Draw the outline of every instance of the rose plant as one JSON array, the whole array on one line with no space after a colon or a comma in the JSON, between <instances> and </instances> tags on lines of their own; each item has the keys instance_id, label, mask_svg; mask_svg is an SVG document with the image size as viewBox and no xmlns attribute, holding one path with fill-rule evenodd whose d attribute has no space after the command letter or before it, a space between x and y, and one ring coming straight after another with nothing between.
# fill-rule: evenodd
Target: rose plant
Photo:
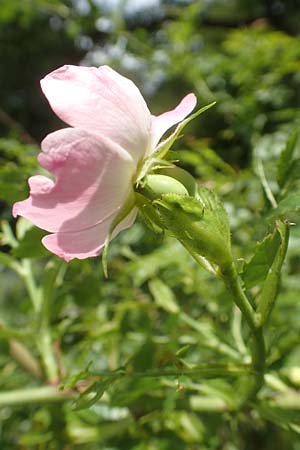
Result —
<instances>
[{"instance_id":1,"label":"rose plant","mask_svg":"<svg viewBox=\"0 0 300 450\"><path fill-rule=\"evenodd\" d=\"M213 104L208 105L191 115L196 105L196 96L191 93L185 96L175 109L156 116L151 114L139 90L133 82L106 66L97 68L89 67L64 66L47 75L41 82L42 89L57 116L70 126L49 134L42 142L42 151L38 158L41 167L53 176L42 174L29 178L30 194L28 198L14 204L13 216L23 216L17 221L15 238L11 229L5 225L3 229L4 242L12 248L11 254L0 252L0 262L18 274L23 280L32 304L37 324L35 337L42 368L22 343L17 342L18 357L22 365L39 379L44 375L47 383L55 386L43 386L22 392L21 400L30 404L32 394L37 401L63 401L72 397L80 408L88 407L101 398L102 394L116 382L125 377L180 377L225 378L213 391L209 386L203 401L209 410L236 411L254 403L267 380L269 350L265 344L265 330L278 295L283 262L288 248L290 223L285 216L290 204L285 198L278 204L265 175L262 161L257 159L256 166L265 194L273 208L269 216L273 229L256 247L250 261L237 262L232 248L230 223L226 209L216 194L205 187L197 184L191 175L175 165L168 152L186 124ZM199 265L210 273L211 278L223 281L230 298L247 326L236 315L233 334L237 342L235 349L217 339L204 325L203 330L196 320L180 310L172 291L156 276L149 280L148 288L158 304L166 311L193 328L208 346L233 359L220 363L213 361L196 364L180 356L186 346L174 358L175 364L135 373L130 361L114 370L92 373L87 369L68 378L64 375L54 342L49 311L53 293L63 276L60 268L68 265L54 257L46 264L42 282L37 282L31 260L17 251L23 236L24 217L40 228L49 232L41 241L48 250L66 261L99 256L107 248L110 238L134 223L138 209L153 232L166 232L181 243ZM278 162L278 186L285 188L292 173L291 166L297 159L295 149L300 130L296 130L288 140ZM0 395L0 405L11 404L13 394ZM165 132L177 123L175 131L162 141ZM83 377L86 389L76 385ZM234 378L233 387L224 380ZM266 403L265 407L272 409L272 404ZM63 387L57 391L58 383Z\"/></svg>"}]
</instances>

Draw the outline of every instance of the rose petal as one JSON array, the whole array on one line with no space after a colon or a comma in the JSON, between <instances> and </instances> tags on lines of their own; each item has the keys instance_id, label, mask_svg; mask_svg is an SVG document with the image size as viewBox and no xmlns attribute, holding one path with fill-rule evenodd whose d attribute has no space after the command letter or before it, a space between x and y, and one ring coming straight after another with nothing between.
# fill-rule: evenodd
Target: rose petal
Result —
<instances>
[{"instance_id":1,"label":"rose petal","mask_svg":"<svg viewBox=\"0 0 300 450\"><path fill-rule=\"evenodd\" d=\"M29 198L14 205L13 212L14 216L20 215L25 217L41 228L51 232L75 232L90 228L103 221L117 211L125 202L132 188L132 178L136 169L136 165L129 154L119 146L108 139L94 136L84 130L68 128L49 134L42 143L43 152L39 156L39 161L43 167L55 175L56 183L42 175L29 178L30 194Z\"/></svg>"},{"instance_id":2,"label":"rose petal","mask_svg":"<svg viewBox=\"0 0 300 450\"><path fill-rule=\"evenodd\" d=\"M196 96L192 93L190 93L182 99L182 100L176 108L170 111L164 113L158 116L152 116L151 139L152 144L151 148L153 151L157 144L163 135L169 128L178 123L182 121L187 116L192 112L196 105L197 101Z\"/></svg>"},{"instance_id":3,"label":"rose petal","mask_svg":"<svg viewBox=\"0 0 300 450\"><path fill-rule=\"evenodd\" d=\"M92 67L63 66L46 76L41 82L42 89L55 113L68 124L109 138L127 150L136 161L140 160L148 150L150 138L151 116L146 104L140 92L133 82L106 66L102 66L98 68Z\"/></svg>"},{"instance_id":4,"label":"rose petal","mask_svg":"<svg viewBox=\"0 0 300 450\"><path fill-rule=\"evenodd\" d=\"M48 250L62 258L69 261L75 258L82 259L98 256L102 251L104 247L106 238L108 234L110 226L116 214L114 214L102 223L98 224L92 228L77 232L66 233L60 232L45 236L42 240L43 244ZM130 213L118 226L113 234L114 236L122 230L131 226L136 217L136 207Z\"/></svg>"}]
</instances>

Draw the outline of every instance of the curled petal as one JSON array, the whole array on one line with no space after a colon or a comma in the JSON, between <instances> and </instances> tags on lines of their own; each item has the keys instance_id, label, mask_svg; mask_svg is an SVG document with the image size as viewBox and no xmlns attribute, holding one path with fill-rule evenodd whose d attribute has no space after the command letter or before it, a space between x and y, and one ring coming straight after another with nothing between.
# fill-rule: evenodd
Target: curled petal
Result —
<instances>
[{"instance_id":1,"label":"curled petal","mask_svg":"<svg viewBox=\"0 0 300 450\"><path fill-rule=\"evenodd\" d=\"M108 137L128 151L137 162L146 154L150 143L151 116L146 104L140 92L133 82L106 66L102 66L98 68L92 67L63 66L46 76L41 82L42 89L55 113L64 121L71 126L84 129L98 135Z\"/></svg>"},{"instance_id":2,"label":"curled petal","mask_svg":"<svg viewBox=\"0 0 300 450\"><path fill-rule=\"evenodd\" d=\"M174 125L180 122L185 119L185 117L191 113L195 107L197 102L196 96L194 94L190 93L182 99L182 100L176 108L170 111L164 113L158 116L152 116L151 139L151 150L154 150L157 144L165 132Z\"/></svg>"},{"instance_id":3,"label":"curled petal","mask_svg":"<svg viewBox=\"0 0 300 450\"><path fill-rule=\"evenodd\" d=\"M69 261L75 258L82 259L97 256L101 253L104 247L106 238L109 232L110 226L115 216L114 214L111 217L89 229L86 229L82 231L66 233L64 232L60 232L48 235L43 238L42 241L44 245L48 250L62 258ZM122 230L131 226L135 219L136 215L136 209L133 209L129 215L119 224L113 234L114 236Z\"/></svg>"},{"instance_id":4,"label":"curled petal","mask_svg":"<svg viewBox=\"0 0 300 450\"><path fill-rule=\"evenodd\" d=\"M39 156L39 163L56 177L55 182L44 176L34 176L29 179L30 191L30 197L14 205L13 214L24 216L39 227L48 231L64 233L83 231L103 222L122 207L132 188L132 178L136 169L136 165L129 154L119 146L106 138L95 136L83 130L68 128L49 134L42 143L43 152Z\"/></svg>"}]
</instances>

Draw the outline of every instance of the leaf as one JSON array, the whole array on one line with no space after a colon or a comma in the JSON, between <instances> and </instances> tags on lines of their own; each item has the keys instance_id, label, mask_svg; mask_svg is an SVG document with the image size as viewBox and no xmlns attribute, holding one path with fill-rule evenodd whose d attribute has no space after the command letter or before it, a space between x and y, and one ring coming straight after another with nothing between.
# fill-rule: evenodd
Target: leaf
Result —
<instances>
[{"instance_id":1,"label":"leaf","mask_svg":"<svg viewBox=\"0 0 300 450\"><path fill-rule=\"evenodd\" d=\"M176 314L179 313L180 309L176 301L175 296L173 292L163 281L158 278L154 278L153 280L149 281L148 285L151 293L155 301L155 303L166 311L172 314Z\"/></svg>"},{"instance_id":2,"label":"leaf","mask_svg":"<svg viewBox=\"0 0 300 450\"><path fill-rule=\"evenodd\" d=\"M289 213L299 212L300 210L300 190L296 190L295 192L292 192L287 195L283 200L279 202L278 206L274 209L267 215L267 219L269 220L275 217L288 218Z\"/></svg>"},{"instance_id":3,"label":"leaf","mask_svg":"<svg viewBox=\"0 0 300 450\"><path fill-rule=\"evenodd\" d=\"M204 440L205 434L205 426L197 415L193 413L182 410L174 410L172 411L164 411L163 419L165 424L166 429L170 429L181 439L185 442L191 444L196 443L198 444Z\"/></svg>"},{"instance_id":4,"label":"leaf","mask_svg":"<svg viewBox=\"0 0 300 450\"><path fill-rule=\"evenodd\" d=\"M151 339L147 339L138 349L137 351L126 365L128 366L130 371L135 372L144 372L152 368L155 358L156 345L152 341Z\"/></svg>"},{"instance_id":5,"label":"leaf","mask_svg":"<svg viewBox=\"0 0 300 450\"><path fill-rule=\"evenodd\" d=\"M91 376L91 372L90 374L89 369L92 364L92 362L90 361L87 366L85 370L74 374L70 376L65 379L63 384L60 387L61 390L72 389L75 387L78 382L78 381L83 380L90 377Z\"/></svg>"},{"instance_id":6,"label":"leaf","mask_svg":"<svg viewBox=\"0 0 300 450\"><path fill-rule=\"evenodd\" d=\"M38 149L32 145L25 145L14 139L10 139L0 138L0 198L9 205L26 197L28 192L27 178L35 171L37 165L36 156Z\"/></svg>"},{"instance_id":7,"label":"leaf","mask_svg":"<svg viewBox=\"0 0 300 450\"><path fill-rule=\"evenodd\" d=\"M159 274L163 269L172 265L180 265L180 262L186 265L188 262L189 257L179 244L175 240L171 244L162 246L148 254L141 256L135 261L129 262L126 267L126 274L133 278L134 286L139 287L146 281L151 279Z\"/></svg>"},{"instance_id":8,"label":"leaf","mask_svg":"<svg viewBox=\"0 0 300 450\"><path fill-rule=\"evenodd\" d=\"M276 227L277 231L280 236L280 241L276 251L276 255L264 281L263 287L258 300L257 316L260 323L262 326L267 321L272 310L274 306L278 293L282 266L285 259L286 254L289 240L289 232L290 224L287 222L284 223L278 220L276 223Z\"/></svg>"},{"instance_id":9,"label":"leaf","mask_svg":"<svg viewBox=\"0 0 300 450\"><path fill-rule=\"evenodd\" d=\"M260 403L256 406L260 415L264 418L287 430L292 430L300 435L300 416L299 412L291 409L289 410L278 407L275 405L269 404L265 401Z\"/></svg>"},{"instance_id":10,"label":"leaf","mask_svg":"<svg viewBox=\"0 0 300 450\"><path fill-rule=\"evenodd\" d=\"M106 380L98 382L93 383L90 387L83 392L75 402L74 407L73 409L77 411L83 409L88 408L94 404L102 397L104 393L113 382L114 381L110 379L106 379Z\"/></svg>"},{"instance_id":11,"label":"leaf","mask_svg":"<svg viewBox=\"0 0 300 450\"><path fill-rule=\"evenodd\" d=\"M295 173L294 168L295 161L294 154L297 147L298 140L300 132L300 128L298 128L292 132L288 138L285 146L279 158L277 165L277 181L280 187L284 188L290 180L293 173Z\"/></svg>"},{"instance_id":12,"label":"leaf","mask_svg":"<svg viewBox=\"0 0 300 450\"><path fill-rule=\"evenodd\" d=\"M257 300L258 305L257 310L257 316L260 323L264 324L267 320L274 306L278 292L280 279L281 269L285 258L289 237L289 223L284 223L278 220L273 233L269 235L261 242L257 244L254 255L247 265L245 265L242 275L243 280L247 289L262 284L262 289Z\"/></svg>"},{"instance_id":13,"label":"leaf","mask_svg":"<svg viewBox=\"0 0 300 450\"><path fill-rule=\"evenodd\" d=\"M22 258L35 258L50 255L46 249L41 242L42 238L47 234L45 231L40 229L36 227L32 227L26 231L23 238L19 243L19 245L12 250L13 257Z\"/></svg>"},{"instance_id":14,"label":"leaf","mask_svg":"<svg viewBox=\"0 0 300 450\"><path fill-rule=\"evenodd\" d=\"M281 237L279 232L275 229L272 233L267 235L262 241L257 243L255 249L254 254L251 259L248 263L244 265L242 275L241 275L244 282L246 288L249 289L262 283L266 277L269 270L273 262L281 242Z\"/></svg>"}]
</instances>

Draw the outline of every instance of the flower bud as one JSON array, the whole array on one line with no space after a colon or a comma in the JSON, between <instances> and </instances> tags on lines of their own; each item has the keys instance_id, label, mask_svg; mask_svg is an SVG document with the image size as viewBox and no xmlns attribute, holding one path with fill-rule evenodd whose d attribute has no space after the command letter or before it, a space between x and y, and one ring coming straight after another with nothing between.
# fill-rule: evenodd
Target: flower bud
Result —
<instances>
[{"instance_id":1,"label":"flower bud","mask_svg":"<svg viewBox=\"0 0 300 450\"><path fill-rule=\"evenodd\" d=\"M171 167L166 167L159 170L159 173L165 175L169 176L179 181L187 190L190 196L195 196L197 188L197 184L196 184L195 180L191 174L185 170L179 167L175 166L169 166Z\"/></svg>"},{"instance_id":2,"label":"flower bud","mask_svg":"<svg viewBox=\"0 0 300 450\"><path fill-rule=\"evenodd\" d=\"M152 200L160 197L164 194L168 194L172 193L174 194L187 196L189 193L185 186L181 182L174 178L170 176L159 174L150 174L144 178L142 187L143 191L147 193L146 197L150 196Z\"/></svg>"}]
</instances>

